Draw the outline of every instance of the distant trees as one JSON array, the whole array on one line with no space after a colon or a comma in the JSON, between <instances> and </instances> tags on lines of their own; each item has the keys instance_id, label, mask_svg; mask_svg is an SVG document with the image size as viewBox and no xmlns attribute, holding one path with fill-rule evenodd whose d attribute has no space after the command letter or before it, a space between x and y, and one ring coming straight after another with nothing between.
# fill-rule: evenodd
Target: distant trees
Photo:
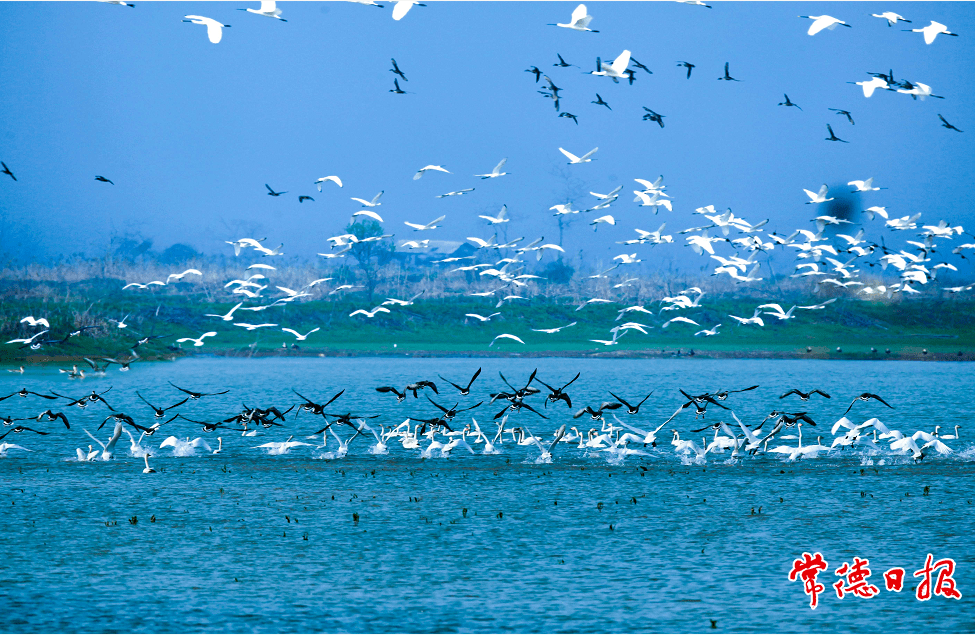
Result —
<instances>
[{"instance_id":1,"label":"distant trees","mask_svg":"<svg viewBox=\"0 0 975 635\"><path fill-rule=\"evenodd\" d=\"M379 279L380 272L393 258L395 251L394 245L386 239L381 224L373 220L359 222L353 222L345 227L345 232L354 235L358 241L352 244L349 253L355 259L358 267L364 274L370 305L373 301L374 291Z\"/></svg>"}]
</instances>

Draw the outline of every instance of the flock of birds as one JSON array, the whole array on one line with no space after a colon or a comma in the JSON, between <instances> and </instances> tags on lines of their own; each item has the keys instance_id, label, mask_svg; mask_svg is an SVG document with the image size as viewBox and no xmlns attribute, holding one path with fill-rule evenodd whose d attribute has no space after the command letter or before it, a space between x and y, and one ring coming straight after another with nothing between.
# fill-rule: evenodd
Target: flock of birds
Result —
<instances>
[{"instance_id":1,"label":"flock of birds","mask_svg":"<svg viewBox=\"0 0 975 635\"><path fill-rule=\"evenodd\" d=\"M93 423L100 419L96 433L112 422L114 431L104 441L84 427L83 431L95 443L76 450L70 461L112 461L123 432L128 436L130 457L145 458L145 473L155 472L148 462L151 455L169 450L175 456L222 453L224 436L236 432L246 444L263 432L289 435L287 439L248 446L275 456L303 447L312 450L316 459L340 459L348 454L351 443L361 436L368 441L367 454L387 455L394 443L424 459L449 457L452 451L485 454L503 454L505 445L529 447L528 461L550 464L557 450L571 457L601 457L616 465L629 456L673 453L684 462L702 463L720 455L730 463L761 455L781 455L788 461L854 453L884 461L905 457L918 463L931 451L945 456L955 451L944 442L959 440L959 424L952 434L921 430L909 433L890 428L874 416L856 425L850 417L859 403L874 402L891 411L896 407L870 391L858 394L831 428L833 438L828 446L817 433L816 444L803 443L803 429L818 425L805 403L832 399L826 391L792 389L780 396L775 407L758 424L745 424L728 404L760 386L692 394L680 388L679 405L672 415L659 423L641 420L640 410L655 391L626 398L608 390L611 400L593 404L574 403L569 391L580 377L545 381L534 370L524 383L510 381L501 373L497 391L474 397L474 386L481 374L480 368L466 381L420 379L403 386L376 386L375 391L395 399L397 405L412 400L414 410L398 426L375 421L380 415L357 412L342 404L345 388L326 399L314 400L292 389L298 401L288 405L250 406L210 421L182 414L199 400L227 394L231 391L205 392L168 383L171 395L148 398L135 391L145 408L130 414L114 408L109 388L78 397L22 389L0 398L0 403L16 397L49 406L40 413L22 417L0 416L5 430L0 436L0 458L13 450L35 451L6 439L11 435L47 437L64 425L63 435L73 430L67 412L76 407ZM204 438L168 436L154 449L149 439L178 420L201 426L204 434L218 433L216 448ZM592 426L563 424L546 436L534 436L528 424L538 428L551 420L569 416ZM663 427L680 422L691 428L687 435L704 434L700 444L681 435L675 426L662 434ZM461 420L481 408L487 432L473 416L468 424Z\"/></svg>"},{"instance_id":2,"label":"flock of birds","mask_svg":"<svg viewBox=\"0 0 975 635\"><path fill-rule=\"evenodd\" d=\"M939 272L959 272L951 256L967 259L975 244L962 226L943 219L923 225L921 213L905 214L884 201L872 177L848 180L848 189L872 203L853 219L822 212L811 219L811 225L780 233L769 230L769 219L747 219L709 204L694 209L692 225L667 234L665 221L654 232L634 227L636 237L619 242L628 248L613 258L614 265L588 278L612 282L611 290L620 297L640 279L625 273L644 261L636 247L682 244L713 265L711 275L738 285L768 280L772 252L794 252L794 269L789 275L814 281L813 292L845 290L860 298L892 298L895 294L960 293L972 290L973 285L947 286L933 291ZM432 262L465 279L469 297L482 297L497 309L530 301L539 275L530 273L525 258L564 254L562 245L538 239L500 239L497 231L512 220L506 205L494 215L478 215L494 233L488 237L468 236L465 240L477 249L473 255L452 255ZM363 284L328 284L333 277L316 278L297 288L272 284L276 267L267 260L285 255L283 242L273 248L262 243L268 239L245 237L227 242L238 256L249 251L260 257L224 286L231 299L238 300L225 314L207 313L205 317L249 331L272 329L291 335L294 346L321 330L317 325L281 325L279 319L242 319L244 312L261 313L304 299L321 299L363 289ZM605 338L591 339L595 345L615 346L626 333L648 333L648 328L693 329L694 337L720 336L723 323L702 323L684 314L702 308L703 289L693 287L646 304L621 307ZM318 254L328 262L348 256L362 260L371 258L370 243L389 240L380 211L384 190L370 198L351 197L362 207L351 215L350 229L326 239L330 249ZM591 192L591 205L570 201L553 204L548 210L562 222L585 214L594 230L618 224L611 210L623 193L623 184L607 193ZM785 309L782 301L758 304L751 315L727 315L737 328L762 328L770 317L779 323L797 319L806 312L825 309L836 297L822 302ZM857 83L868 99L878 89L908 95L913 99L938 98L925 83L895 78L893 71L868 73L873 79ZM656 215L662 208L672 214L676 200L660 176L654 180L635 177L634 202ZM610 64L597 59L594 76L633 83L640 73L653 73L626 49ZM6 342L37 350L47 346L61 346L90 327L52 337L45 321L29 322L22 337ZM348 315L352 319L380 320L418 300L419 294L406 298L389 297L377 305L360 307ZM159 280L128 282L123 289L150 290L193 283L205 274L192 267ZM596 33L585 5L578 5L567 22L551 24L557 28ZM413 235L439 235L448 220L444 213L430 221L405 221ZM798 17L811 20L809 36L850 24L827 15ZM398 252L429 253L431 238L414 238L387 243ZM825 183L815 189L803 189L807 205L820 206L836 199ZM561 89L535 65L527 70L548 84L542 93L560 109ZM212 43L219 42L225 23L191 14L184 20L206 26ZM958 36L934 20L929 26L907 30L923 34L925 43L933 45L938 35ZM177 338L170 345L202 347L221 333L213 328L196 337ZM580 154L558 147L570 167L592 162L599 147ZM245 9L249 13L284 21L274 0L262 0L260 9ZM507 159L501 159L492 170L472 176L486 181L506 177ZM575 325L571 324L533 324L532 332L551 336ZM502 311L467 314L464 319L473 324L487 324L502 315ZM416 170L414 181L430 174L451 175L444 165L430 164ZM342 178L330 174L312 182L321 193L323 186L343 188ZM871 14L891 26L910 21L893 12ZM614 297L590 297L581 303L576 310L599 304L619 304ZM489 341L526 344L523 335L502 332ZM398 20L417 2L396 1L392 16ZM646 107L644 118L664 127L664 116ZM398 79L409 80L394 58L395 92L401 92ZM439 195L440 199L465 195L476 189L468 186ZM896 234L909 237L900 249L888 245ZM737 81L726 62L720 80ZM855 126L850 110L831 109ZM288 193L265 185L268 195L276 198ZM611 109L611 105L597 93L593 104ZM695 63L680 61L690 80ZM133 346L122 369L139 356ZM572 66L560 53L554 67ZM780 106L802 108L787 96ZM3 172L16 182L14 172L2 162ZM95 180L113 186L113 180L99 174ZM118 363L120 352L100 360ZM945 129L962 132L942 118ZM559 115L579 122L576 116L563 111ZM831 141L843 141L828 127ZM312 196L301 194L298 201L315 201ZM125 318L116 322L119 329L126 329ZM120 0L107 0L115 4L133 6ZM684 3L709 7L697 0ZM883 279L895 272L894 283ZM867 236L881 233L879 242ZM89 359L93 371L100 366Z\"/></svg>"}]
</instances>

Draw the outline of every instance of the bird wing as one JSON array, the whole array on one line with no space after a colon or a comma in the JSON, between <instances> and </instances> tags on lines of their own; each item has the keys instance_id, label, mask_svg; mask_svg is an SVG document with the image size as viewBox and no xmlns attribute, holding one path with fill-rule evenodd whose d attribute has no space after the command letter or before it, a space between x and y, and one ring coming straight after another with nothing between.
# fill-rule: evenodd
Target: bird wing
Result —
<instances>
[{"instance_id":1,"label":"bird wing","mask_svg":"<svg viewBox=\"0 0 975 635\"><path fill-rule=\"evenodd\" d=\"M611 67L614 73L621 75L626 69L629 64L631 55L630 50L624 50L614 61Z\"/></svg>"},{"instance_id":2,"label":"bird wing","mask_svg":"<svg viewBox=\"0 0 975 635\"><path fill-rule=\"evenodd\" d=\"M579 162L580 158L573 154L560 147L559 148L560 152L561 152L572 162Z\"/></svg>"},{"instance_id":3,"label":"bird wing","mask_svg":"<svg viewBox=\"0 0 975 635\"><path fill-rule=\"evenodd\" d=\"M576 24L583 20L583 19L587 17L587 7L583 4L579 4L573 11L571 15L571 19L570 24Z\"/></svg>"},{"instance_id":4,"label":"bird wing","mask_svg":"<svg viewBox=\"0 0 975 635\"><path fill-rule=\"evenodd\" d=\"M396 2L392 14L393 19L397 21L401 20L409 11L414 3L408 0L401 0Z\"/></svg>"}]
</instances>

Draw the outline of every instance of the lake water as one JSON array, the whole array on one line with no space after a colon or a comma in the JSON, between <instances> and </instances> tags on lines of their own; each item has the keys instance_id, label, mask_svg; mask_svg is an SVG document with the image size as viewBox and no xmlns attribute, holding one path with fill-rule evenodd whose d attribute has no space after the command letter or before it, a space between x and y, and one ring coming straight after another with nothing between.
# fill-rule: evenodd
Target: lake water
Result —
<instances>
[{"instance_id":1,"label":"lake water","mask_svg":"<svg viewBox=\"0 0 975 635\"><path fill-rule=\"evenodd\" d=\"M515 444L507 434L499 455L472 455L458 446L448 458L423 459L391 439L388 455L371 455L372 434L355 439L341 460L314 458L337 447L333 438L274 457L253 446L270 441L302 440L323 425L307 413L251 438L229 429L205 434L198 425L176 420L148 439L156 474L143 474L143 459L130 456L125 434L110 462L78 462L74 457L109 412L103 404L69 409L57 402L72 424L26 422L51 435L12 434L5 439L34 451L11 450L1 460L0 630L7 632L304 632L317 631L640 632L761 631L786 632L963 632L975 630L975 547L972 542L975 460L969 421L975 367L968 364L741 360L420 359L197 359L133 366L131 372L71 381L51 367L0 377L3 395L23 388L78 397L112 386L105 399L146 426L154 420L135 390L160 407L183 398L167 381L198 391L231 390L226 395L189 402L173 411L206 422L235 415L243 404L285 408L297 401L291 389L322 403L343 387L347 392L328 410L381 416L370 423L391 425L438 412L423 397L399 403L373 389L427 378L438 383L440 403L470 405L503 388L498 370L517 386L537 367L539 378L559 386L580 371L582 377L568 389L574 405L543 408L541 394L526 400L550 420L522 410L508 420L548 439L562 422L585 431L600 423L570 417L576 408L610 399L609 389L630 401L655 391L636 416L617 416L641 428L657 427L684 402L678 387L692 394L759 384L758 390L730 396L725 403L753 427L773 409L808 411L818 426L804 428L803 443L833 441L829 429L860 392L875 392L896 408L857 402L850 417L856 424L873 416L906 433L961 424L961 438L947 457L931 452L917 465L909 457L845 451L791 463L772 453L729 462L729 453L710 455L702 466L675 455L670 430L701 440L689 430L703 426L689 408L663 429L658 447L613 466L603 454L561 443L551 464L536 464L537 446ZM928 554L956 561L955 580L963 599L915 600L913 576ZM800 582L787 581L789 569L802 552L821 552L829 564L818 609L812 610ZM878 596L836 598L834 570L856 556L868 559ZM168 435L224 439L222 453L179 457L158 445ZM33 416L56 402L16 396L0 402L0 415ZM834 397L803 402L777 398L790 388L820 388ZM895 566L907 570L903 593L885 591L882 573ZM484 368L468 397L462 397L436 374L463 385L478 367ZM491 438L497 402L472 413ZM710 407L706 421L718 420L724 412ZM111 433L111 421L96 435L104 441Z\"/></svg>"}]
</instances>

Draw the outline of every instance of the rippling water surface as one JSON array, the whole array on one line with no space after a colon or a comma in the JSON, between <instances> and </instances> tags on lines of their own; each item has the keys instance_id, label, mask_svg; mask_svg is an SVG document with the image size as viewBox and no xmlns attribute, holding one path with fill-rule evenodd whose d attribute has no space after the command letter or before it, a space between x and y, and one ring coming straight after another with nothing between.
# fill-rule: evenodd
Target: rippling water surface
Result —
<instances>
[{"instance_id":1,"label":"rippling water surface","mask_svg":"<svg viewBox=\"0 0 975 635\"><path fill-rule=\"evenodd\" d=\"M426 460L392 440L388 456L368 453L375 438L359 436L339 461L315 458L338 444L304 439L322 423L307 413L251 438L227 428L211 434L178 419L147 440L156 474L143 474L143 459L131 457L125 434L112 461L85 463L74 460L109 411L101 404L64 410L72 423L26 423L52 435L13 434L5 438L34 451L11 450L0 461L0 631L91 632L454 631L583 632L704 631L760 631L955 632L975 630L975 548L972 543L974 426L969 424L975 373L965 364L729 360L429 359L199 359L133 366L133 371L73 382L49 368L0 377L3 395L23 387L77 397L113 386L107 401L147 425L152 414L134 392L164 407L182 398L166 381L200 391L231 389L229 394L190 402L172 412L208 422L238 413L242 404L285 407L296 402L292 388L319 402L346 388L330 411L381 415L373 422L396 425L408 416L431 417L437 412L423 397L400 404L372 389L426 378L438 382L441 404L472 404L503 387L498 370L516 385L532 372L553 385L583 374L569 390L575 407L600 403L611 390L629 400L656 391L636 416L619 416L639 427L656 427L683 403L678 388L694 393L761 385L726 401L744 422L755 426L771 409L807 410L819 426L805 428L803 442L824 435L858 393L875 391L896 407L858 402L849 417L858 423L873 416L904 433L963 425L952 456L929 455L918 465L906 457L845 452L790 464L771 454L731 463L728 453L709 455L705 465L679 460L669 443L672 427L685 438L703 423L686 410L661 432L663 443L613 466L602 452L586 454L574 444L557 446L552 464L534 464L539 449L505 440L499 455L471 455L458 447L449 457ZM954 559L961 600L916 601L912 588L927 553ZM822 553L829 563L819 609L811 610L799 583L786 580L792 561L805 551ZM879 596L836 599L834 569L855 556L869 559ZM509 420L547 438L561 422L589 430L589 417L574 420L565 404L542 409L540 395L527 400L551 419L523 411ZM222 453L177 457L158 444L168 435L224 441ZM3 416L26 417L49 407L45 399L12 397L0 403ZM781 402L778 396L792 387L825 389L832 400ZM314 444L274 457L253 446L290 437ZM903 593L884 591L882 572L896 565L909 571ZM480 365L484 369L469 398L458 395L436 373L463 384ZM490 437L498 403L473 412ZM707 421L721 419L721 410L710 408ZM96 436L110 436L111 421Z\"/></svg>"}]
</instances>

